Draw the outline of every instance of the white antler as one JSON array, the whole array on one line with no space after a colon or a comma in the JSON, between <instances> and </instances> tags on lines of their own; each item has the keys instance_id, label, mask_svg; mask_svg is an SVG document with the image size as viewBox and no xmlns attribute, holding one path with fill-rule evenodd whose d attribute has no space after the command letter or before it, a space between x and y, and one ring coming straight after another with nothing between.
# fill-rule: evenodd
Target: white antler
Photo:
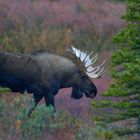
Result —
<instances>
[{"instance_id":1,"label":"white antler","mask_svg":"<svg viewBox=\"0 0 140 140\"><path fill-rule=\"evenodd\" d=\"M72 47L72 54L73 52L76 56L77 57L79 58L84 65L86 69L86 74L91 78L98 78L103 76L104 75L103 71L104 69L103 65L105 64L105 60L98 66L94 67L92 66L96 61L98 57L98 53L94 55L96 56L92 57L93 53L94 52L92 52L88 54L88 52L82 52L82 51L78 49L73 46Z\"/></svg>"}]
</instances>

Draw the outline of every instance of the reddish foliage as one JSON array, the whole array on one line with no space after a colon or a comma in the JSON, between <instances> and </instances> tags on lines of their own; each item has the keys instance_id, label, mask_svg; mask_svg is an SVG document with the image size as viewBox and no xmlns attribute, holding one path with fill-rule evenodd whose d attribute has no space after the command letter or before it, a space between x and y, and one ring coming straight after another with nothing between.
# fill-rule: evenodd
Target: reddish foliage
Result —
<instances>
[{"instance_id":1,"label":"reddish foliage","mask_svg":"<svg viewBox=\"0 0 140 140\"><path fill-rule=\"evenodd\" d=\"M1 10L0 19L2 19L4 23L9 24L4 20L11 20L12 25L12 22L24 22L27 26L31 26L36 22L40 24L45 24L45 26L56 25L62 25L81 28L89 28L93 27L97 29L98 33L101 34L107 32L111 32L119 28L124 24L121 23L123 23L120 17L124 12L124 4L116 4L110 3L106 1L84 0L71 0L69 1L65 0L57 1L53 2L48 0L47 1L43 0L36 1L18 0L0 0L0 8ZM1 27L0 31L3 30L4 26L9 26L4 24Z\"/></svg>"}]
</instances>

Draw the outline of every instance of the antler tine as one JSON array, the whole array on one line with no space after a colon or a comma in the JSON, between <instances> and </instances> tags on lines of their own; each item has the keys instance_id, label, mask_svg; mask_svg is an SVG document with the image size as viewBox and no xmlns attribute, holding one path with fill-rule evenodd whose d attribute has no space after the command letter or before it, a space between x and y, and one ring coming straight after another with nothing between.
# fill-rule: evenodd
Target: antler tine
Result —
<instances>
[{"instance_id":1,"label":"antler tine","mask_svg":"<svg viewBox=\"0 0 140 140\"><path fill-rule=\"evenodd\" d=\"M88 69L88 67L92 66L94 64L98 57L98 53L96 53L96 54L90 61L92 62L90 64L85 67Z\"/></svg>"},{"instance_id":2,"label":"antler tine","mask_svg":"<svg viewBox=\"0 0 140 140\"><path fill-rule=\"evenodd\" d=\"M92 62L92 58L91 60L90 58L93 53L92 51L91 53L90 53L85 57L87 58L83 61L86 67L87 63L91 63Z\"/></svg>"},{"instance_id":3,"label":"antler tine","mask_svg":"<svg viewBox=\"0 0 140 140\"><path fill-rule=\"evenodd\" d=\"M81 52L79 56L79 57L81 61L81 54L82 54Z\"/></svg>"},{"instance_id":4,"label":"antler tine","mask_svg":"<svg viewBox=\"0 0 140 140\"><path fill-rule=\"evenodd\" d=\"M95 71L92 73L98 74L99 74L99 75L103 72L104 68L103 66L102 68Z\"/></svg>"},{"instance_id":5,"label":"antler tine","mask_svg":"<svg viewBox=\"0 0 140 140\"><path fill-rule=\"evenodd\" d=\"M97 74L96 72L97 78L98 78L103 76L104 74L103 70L105 69L103 67Z\"/></svg>"},{"instance_id":6,"label":"antler tine","mask_svg":"<svg viewBox=\"0 0 140 140\"><path fill-rule=\"evenodd\" d=\"M94 73L92 72L96 73L100 70L100 66L98 66L96 67L89 72L87 73Z\"/></svg>"},{"instance_id":7,"label":"antler tine","mask_svg":"<svg viewBox=\"0 0 140 140\"><path fill-rule=\"evenodd\" d=\"M83 62L84 65L86 69L86 71L85 71L87 75L91 78L98 78L104 75L103 70L104 72L104 68L103 66L105 62L105 60L99 65L95 67L91 66L94 64L98 57L98 53L96 53L94 57L91 58L91 57L93 54L93 52L90 52L90 53L86 51L84 51L84 52L78 49L73 46L72 47L72 53L73 53L75 54L77 58L79 58L81 62Z\"/></svg>"},{"instance_id":8,"label":"antler tine","mask_svg":"<svg viewBox=\"0 0 140 140\"><path fill-rule=\"evenodd\" d=\"M85 56L85 57L82 61L84 62L86 60L87 56L87 51L84 52Z\"/></svg>"},{"instance_id":9,"label":"antler tine","mask_svg":"<svg viewBox=\"0 0 140 140\"><path fill-rule=\"evenodd\" d=\"M98 78L104 75L103 71L104 69L103 64L104 66L105 61L105 59L102 63L101 65L100 63L100 65L93 68L94 67L88 67L92 70L87 70L87 72L86 72L89 77L92 78Z\"/></svg>"},{"instance_id":10,"label":"antler tine","mask_svg":"<svg viewBox=\"0 0 140 140\"><path fill-rule=\"evenodd\" d=\"M87 52L82 52L82 51L78 49L73 46L71 47L72 49L72 54L73 52L76 56L77 57L83 62L84 60L87 56Z\"/></svg>"},{"instance_id":11,"label":"antler tine","mask_svg":"<svg viewBox=\"0 0 140 140\"><path fill-rule=\"evenodd\" d=\"M101 67L105 64L106 61L104 60L99 66L93 67L91 66L92 64L87 67L87 72L90 73Z\"/></svg>"},{"instance_id":12,"label":"antler tine","mask_svg":"<svg viewBox=\"0 0 140 140\"><path fill-rule=\"evenodd\" d=\"M76 54L75 53L75 47L74 46L70 47L73 49L71 49L72 53Z\"/></svg>"},{"instance_id":13,"label":"antler tine","mask_svg":"<svg viewBox=\"0 0 140 140\"><path fill-rule=\"evenodd\" d=\"M104 69L105 68L101 68L100 70L97 71L99 72L95 71L97 72L88 73L86 72L89 77L92 78L98 78L104 75L103 71Z\"/></svg>"},{"instance_id":14,"label":"antler tine","mask_svg":"<svg viewBox=\"0 0 140 140\"><path fill-rule=\"evenodd\" d=\"M77 49L76 52L77 57L79 58L81 53L80 50Z\"/></svg>"},{"instance_id":15,"label":"antler tine","mask_svg":"<svg viewBox=\"0 0 140 140\"><path fill-rule=\"evenodd\" d=\"M73 45L72 47L72 53L73 53L79 58L81 53L80 50L76 49Z\"/></svg>"},{"instance_id":16,"label":"antler tine","mask_svg":"<svg viewBox=\"0 0 140 140\"><path fill-rule=\"evenodd\" d=\"M88 60L93 53L92 51L91 53L88 54L90 55L87 55L85 60L82 62L86 63L87 60L88 62Z\"/></svg>"},{"instance_id":17,"label":"antler tine","mask_svg":"<svg viewBox=\"0 0 140 140\"><path fill-rule=\"evenodd\" d=\"M98 53L96 53L94 57L91 59L92 63L93 63L97 60L98 56Z\"/></svg>"}]
</instances>

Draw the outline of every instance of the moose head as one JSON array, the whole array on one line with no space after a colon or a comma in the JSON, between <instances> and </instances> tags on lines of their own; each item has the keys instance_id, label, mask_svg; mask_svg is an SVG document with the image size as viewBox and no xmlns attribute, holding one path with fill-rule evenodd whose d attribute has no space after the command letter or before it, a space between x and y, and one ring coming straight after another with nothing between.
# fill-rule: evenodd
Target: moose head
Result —
<instances>
[{"instance_id":1,"label":"moose head","mask_svg":"<svg viewBox=\"0 0 140 140\"><path fill-rule=\"evenodd\" d=\"M98 57L98 54L95 54L93 57L93 52L90 53L86 52L88 51L84 52L78 49L73 46L72 46L70 51L73 56L74 56L73 58L74 60L72 61L76 62L76 65L78 65L79 71L80 76L79 85L74 87L73 88L72 92L71 97L75 99L79 99L83 97L83 95L84 95L89 98L94 98L97 94L97 89L95 85L92 80L93 79L102 77L104 75L103 70L104 72L104 66L105 60L99 65L95 67L93 67L93 65L96 61Z\"/></svg>"}]
</instances>

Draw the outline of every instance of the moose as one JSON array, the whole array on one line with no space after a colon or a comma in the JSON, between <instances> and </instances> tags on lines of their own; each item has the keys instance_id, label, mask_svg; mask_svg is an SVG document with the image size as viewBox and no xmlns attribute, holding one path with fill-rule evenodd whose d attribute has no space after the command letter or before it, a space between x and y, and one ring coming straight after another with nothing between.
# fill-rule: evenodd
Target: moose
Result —
<instances>
[{"instance_id":1,"label":"moose","mask_svg":"<svg viewBox=\"0 0 140 140\"><path fill-rule=\"evenodd\" d=\"M71 98L78 99L82 98L84 94L87 98L94 98L97 93L97 89L93 82L92 83L92 78L98 78L102 77L104 68L104 62L98 66L94 67L93 66L98 57L97 53L93 58L93 52L89 53L88 52L84 52L72 46L68 51L71 57L73 56L70 60L69 55L64 56L60 56L47 51L39 51L34 53L28 54L20 54L5 52L6 51L0 52L0 87L6 87L10 88L12 92L18 92L23 93L26 91L29 93L33 93L34 106L30 107L28 111L28 117L32 112L40 101L44 96L45 100L46 106L53 106L55 110L55 104L54 97L57 93L59 89L72 87Z\"/></svg>"}]
</instances>

